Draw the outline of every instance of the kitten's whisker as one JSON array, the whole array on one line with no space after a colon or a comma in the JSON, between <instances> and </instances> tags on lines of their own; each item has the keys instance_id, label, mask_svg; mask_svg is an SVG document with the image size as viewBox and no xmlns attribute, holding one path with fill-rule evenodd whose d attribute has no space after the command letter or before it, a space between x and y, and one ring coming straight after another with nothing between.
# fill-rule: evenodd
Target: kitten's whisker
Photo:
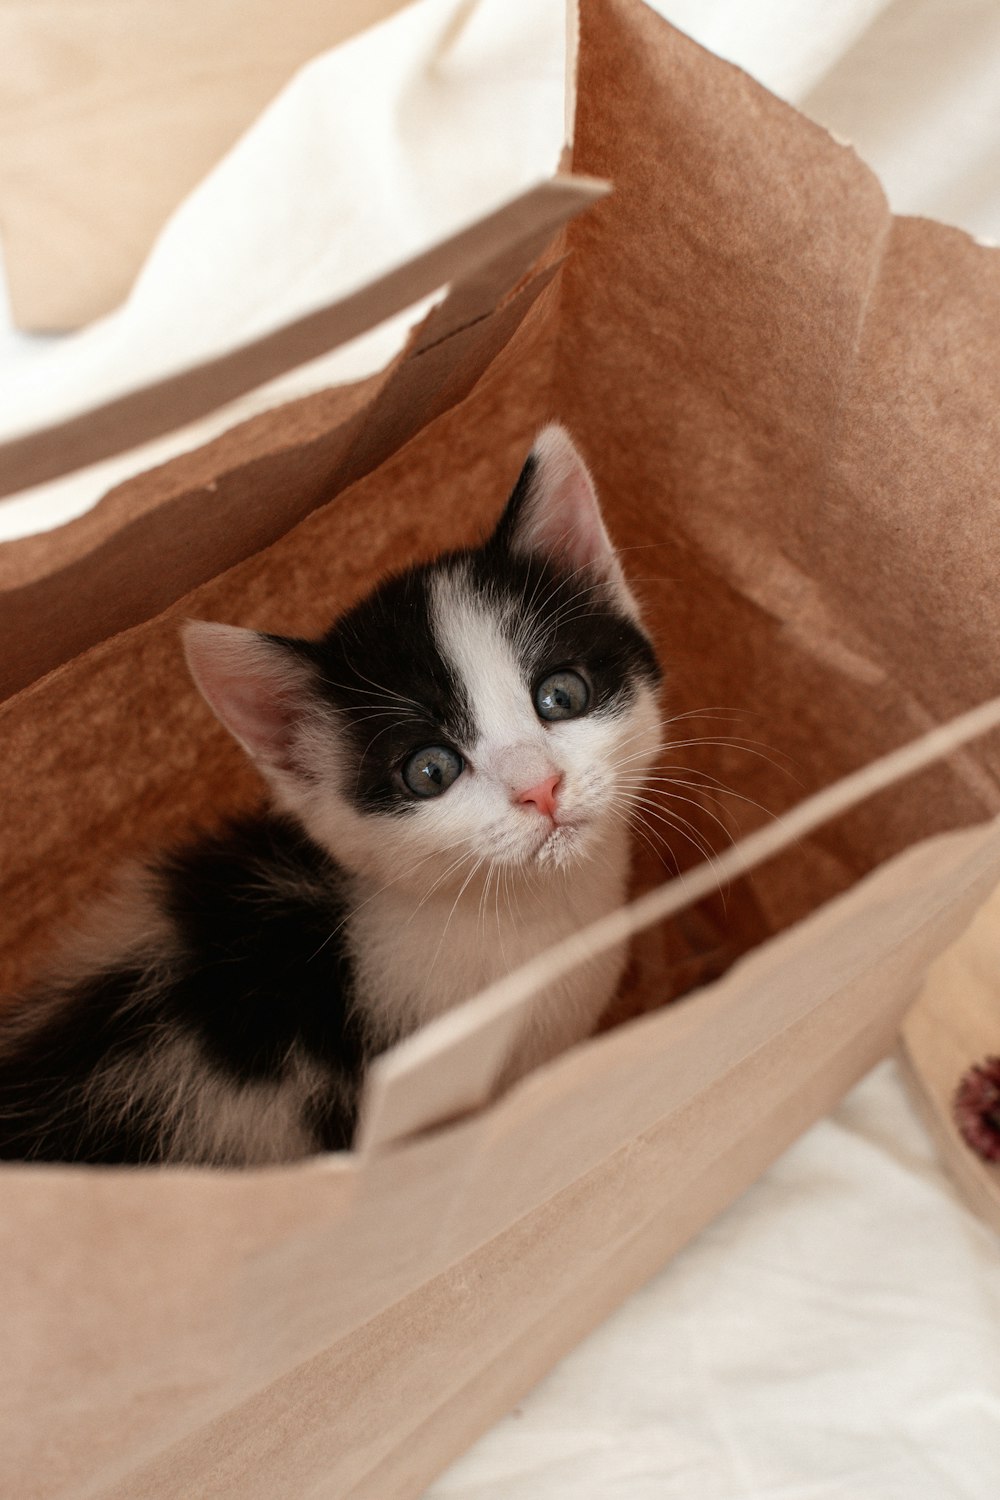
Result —
<instances>
[{"instance_id":1,"label":"kitten's whisker","mask_svg":"<svg viewBox=\"0 0 1000 1500\"><path fill-rule=\"evenodd\" d=\"M647 831L652 831L644 820L651 818L678 834L695 848L702 860L714 863L718 856L689 823L678 815L676 817L640 806L634 809L641 821L641 826L647 827Z\"/></svg>"},{"instance_id":2,"label":"kitten's whisker","mask_svg":"<svg viewBox=\"0 0 1000 1500\"><path fill-rule=\"evenodd\" d=\"M668 792L656 787L657 794L670 800L683 802L696 808L707 816L720 828L731 843L736 843L735 836L719 816L696 800L677 793ZM647 804L651 807L655 805L647 796Z\"/></svg>"},{"instance_id":3,"label":"kitten's whisker","mask_svg":"<svg viewBox=\"0 0 1000 1500\"><path fill-rule=\"evenodd\" d=\"M476 927L477 939L481 928L484 943L486 938L486 906L488 894L496 866L494 861L490 861L488 866L486 879L482 886L477 914Z\"/></svg>"},{"instance_id":4,"label":"kitten's whisker","mask_svg":"<svg viewBox=\"0 0 1000 1500\"><path fill-rule=\"evenodd\" d=\"M651 751L649 747L645 747L628 755L609 760L607 764L612 771L631 765L637 761L651 761Z\"/></svg>"},{"instance_id":5,"label":"kitten's whisker","mask_svg":"<svg viewBox=\"0 0 1000 1500\"><path fill-rule=\"evenodd\" d=\"M669 862L675 875L679 876L681 868L677 856L668 841L657 831L648 829L641 823L636 821L630 810L616 808L614 816L628 825L632 834L641 841L658 862L663 862L665 857Z\"/></svg>"},{"instance_id":6,"label":"kitten's whisker","mask_svg":"<svg viewBox=\"0 0 1000 1500\"><path fill-rule=\"evenodd\" d=\"M508 972L510 967L507 959L503 941L502 926L500 911L500 901L501 873L505 873L502 866L492 860L484 889L481 911L483 922L483 941L486 942L486 909L488 893L495 873L497 878L494 887L494 905L497 928L497 940L503 965Z\"/></svg>"},{"instance_id":7,"label":"kitten's whisker","mask_svg":"<svg viewBox=\"0 0 1000 1500\"><path fill-rule=\"evenodd\" d=\"M574 592L565 599L551 615L545 618L544 627L548 632L552 632L561 625L584 614L592 618L610 618L613 614L611 608L603 603L604 585L595 583ZM596 595L602 602L594 604L592 597Z\"/></svg>"},{"instance_id":8,"label":"kitten's whisker","mask_svg":"<svg viewBox=\"0 0 1000 1500\"><path fill-rule=\"evenodd\" d=\"M552 600L569 584L575 579L589 570L589 564L582 564L570 574L557 574L554 578L548 593L534 611L535 616L540 619L545 619L548 607ZM585 593L592 592L601 586L595 582L587 585L585 589L575 591L566 602L566 606L573 602L578 597L582 597ZM550 629L546 618L546 630Z\"/></svg>"},{"instance_id":9,"label":"kitten's whisker","mask_svg":"<svg viewBox=\"0 0 1000 1500\"><path fill-rule=\"evenodd\" d=\"M462 854L448 866L423 895L412 913L407 919L407 926L430 899L467 860L473 857L471 853L467 848L463 848Z\"/></svg>"},{"instance_id":10,"label":"kitten's whisker","mask_svg":"<svg viewBox=\"0 0 1000 1500\"><path fill-rule=\"evenodd\" d=\"M650 762L648 775L653 776L675 771L684 775L700 778L700 784L713 785L717 788L728 792L732 790L727 784L703 769L687 762L665 761L655 759ZM612 767L625 766L639 757L640 752L634 755L625 757L617 761L608 761Z\"/></svg>"},{"instance_id":11,"label":"kitten's whisker","mask_svg":"<svg viewBox=\"0 0 1000 1500\"><path fill-rule=\"evenodd\" d=\"M485 861L486 856L481 856L470 871L456 896L443 929L436 949L430 964L428 972L433 972L439 957L452 919L457 909L462 896L474 876Z\"/></svg>"},{"instance_id":12,"label":"kitten's whisker","mask_svg":"<svg viewBox=\"0 0 1000 1500\"><path fill-rule=\"evenodd\" d=\"M426 714L426 708L408 695L376 682L358 669L354 662L347 662L349 669L357 675L358 679L390 699L403 703L407 703L422 716ZM348 685L331 683L331 685L345 691L359 693L360 689ZM363 645L355 631L355 639L359 645Z\"/></svg>"},{"instance_id":13,"label":"kitten's whisker","mask_svg":"<svg viewBox=\"0 0 1000 1500\"><path fill-rule=\"evenodd\" d=\"M579 601L598 590L602 586L596 582L589 584L583 589L574 590L552 614L547 613L551 600L573 579L586 569L582 566L568 576L562 575L555 578L547 595L532 613L528 608L524 611L516 632L516 641L530 650L533 646L538 653L547 648L547 643L554 633L565 621L566 612L576 607ZM532 593L532 600L534 600L542 575L540 574Z\"/></svg>"},{"instance_id":14,"label":"kitten's whisker","mask_svg":"<svg viewBox=\"0 0 1000 1500\"><path fill-rule=\"evenodd\" d=\"M401 882L409 879L415 871L430 860L439 858L442 853L447 853L459 845L454 845L444 850L433 850L377 888L368 896L347 911L341 920L310 957L306 962L312 962L353 918L373 901Z\"/></svg>"},{"instance_id":15,"label":"kitten's whisker","mask_svg":"<svg viewBox=\"0 0 1000 1500\"><path fill-rule=\"evenodd\" d=\"M615 552L619 554L640 550L649 550L671 546L673 544L667 541L661 542L652 542L641 544L630 544L626 546L615 546Z\"/></svg>"},{"instance_id":16,"label":"kitten's whisker","mask_svg":"<svg viewBox=\"0 0 1000 1500\"><path fill-rule=\"evenodd\" d=\"M680 863L665 835L636 818L639 813L644 817L652 815L694 847L702 860L716 871L716 884L725 909L727 902L727 893L730 881L723 882L719 877L717 869L717 856L686 820L676 815L679 820L642 806L632 806L630 820L633 832L640 837L658 858L663 857L653 841L657 838L662 841L664 849L669 853L676 872L680 875Z\"/></svg>"},{"instance_id":17,"label":"kitten's whisker","mask_svg":"<svg viewBox=\"0 0 1000 1500\"><path fill-rule=\"evenodd\" d=\"M761 754L772 749L763 742L739 737L709 735L677 740L663 740L663 748L667 749L677 746L708 746L738 749ZM662 727L668 728L669 724Z\"/></svg>"},{"instance_id":18,"label":"kitten's whisker","mask_svg":"<svg viewBox=\"0 0 1000 1500\"><path fill-rule=\"evenodd\" d=\"M510 972L510 964L505 951L502 935L502 924L499 903L499 883L498 881L497 896L497 914L498 940L500 944L502 958L508 973ZM509 911L511 903L510 886L510 870L505 867L502 871L504 904L505 910Z\"/></svg>"},{"instance_id":19,"label":"kitten's whisker","mask_svg":"<svg viewBox=\"0 0 1000 1500\"><path fill-rule=\"evenodd\" d=\"M640 783L623 780L618 783L625 789L635 791L645 789L662 796L672 795L663 790L663 786L684 787L699 793L700 797L692 799L692 805L701 808L709 816L713 816L710 811L710 805L718 808L721 814L725 814L732 818L738 829L741 826L727 803L719 795L697 784L674 778L649 778ZM740 799L746 801L750 799Z\"/></svg>"},{"instance_id":20,"label":"kitten's whisker","mask_svg":"<svg viewBox=\"0 0 1000 1500\"><path fill-rule=\"evenodd\" d=\"M758 748L764 742L733 739L725 737L712 736L679 740L669 740L664 742L660 748L664 751L681 748L698 747L727 748L755 756L773 766L775 770L788 777L799 785L803 785L787 766L781 765L771 754L765 753L764 749Z\"/></svg>"},{"instance_id":21,"label":"kitten's whisker","mask_svg":"<svg viewBox=\"0 0 1000 1500\"><path fill-rule=\"evenodd\" d=\"M772 819L778 816L759 801L736 790L704 772L708 786L703 782L688 780L684 778L662 776L658 774L650 774L643 778L646 784L662 782L671 785L678 785L687 787L691 790L702 792L706 797L725 809L723 798L731 798L747 804ZM695 774L690 768L684 767L685 771Z\"/></svg>"},{"instance_id":22,"label":"kitten's whisker","mask_svg":"<svg viewBox=\"0 0 1000 1500\"><path fill-rule=\"evenodd\" d=\"M378 707L369 709L365 704L365 711L348 709L342 711L349 720L351 729L374 719L383 719L391 712L399 713L398 709L386 707ZM426 722L415 714L411 714L413 721L422 723ZM405 719L396 722L404 723Z\"/></svg>"},{"instance_id":23,"label":"kitten's whisker","mask_svg":"<svg viewBox=\"0 0 1000 1500\"><path fill-rule=\"evenodd\" d=\"M701 708L688 710L666 716L663 721L663 727L668 728L670 724L705 718L732 718L749 717L753 711L722 705L711 705Z\"/></svg>"},{"instance_id":24,"label":"kitten's whisker","mask_svg":"<svg viewBox=\"0 0 1000 1500\"><path fill-rule=\"evenodd\" d=\"M390 705L398 708L404 704L416 717L425 718L427 709L406 695L375 683L359 674L365 686L337 681L327 674L323 674L319 681L323 687L358 697L369 698L366 687L373 687L377 693L382 694L387 710ZM357 711L347 706L340 710L345 713L351 714ZM367 702L358 706L362 709L369 706Z\"/></svg>"},{"instance_id":25,"label":"kitten's whisker","mask_svg":"<svg viewBox=\"0 0 1000 1500\"><path fill-rule=\"evenodd\" d=\"M395 720L384 726L379 732L375 734L367 744L359 757L359 761L363 762L365 758L369 755L374 744L385 734L400 728L405 727L403 721ZM361 768L359 764L359 782Z\"/></svg>"},{"instance_id":26,"label":"kitten's whisker","mask_svg":"<svg viewBox=\"0 0 1000 1500\"><path fill-rule=\"evenodd\" d=\"M630 793L625 795L630 804L645 817L651 817L672 828L693 845L707 862L715 862L717 855L705 841L694 825L682 815L673 811L654 806L645 798L638 794ZM734 842L731 835L724 825L720 824L729 839Z\"/></svg>"}]
</instances>

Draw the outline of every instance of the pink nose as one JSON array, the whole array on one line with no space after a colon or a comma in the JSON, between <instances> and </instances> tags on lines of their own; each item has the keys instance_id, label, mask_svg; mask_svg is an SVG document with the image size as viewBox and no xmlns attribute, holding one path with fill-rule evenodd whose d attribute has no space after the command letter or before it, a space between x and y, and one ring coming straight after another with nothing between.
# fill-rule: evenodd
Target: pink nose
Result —
<instances>
[{"instance_id":1,"label":"pink nose","mask_svg":"<svg viewBox=\"0 0 1000 1500\"><path fill-rule=\"evenodd\" d=\"M561 780L561 775L555 774L540 782L535 785L515 794L515 801L522 804L533 804L543 813L550 817L554 817L556 808L556 792Z\"/></svg>"}]
</instances>

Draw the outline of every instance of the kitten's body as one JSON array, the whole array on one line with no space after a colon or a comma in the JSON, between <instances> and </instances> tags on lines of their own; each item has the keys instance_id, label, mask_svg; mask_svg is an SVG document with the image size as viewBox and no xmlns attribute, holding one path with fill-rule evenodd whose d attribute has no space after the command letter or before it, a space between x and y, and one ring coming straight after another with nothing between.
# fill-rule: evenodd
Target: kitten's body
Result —
<instances>
[{"instance_id":1,"label":"kitten's body","mask_svg":"<svg viewBox=\"0 0 1000 1500\"><path fill-rule=\"evenodd\" d=\"M276 810L245 819L128 877L37 994L0 1021L0 1156L114 1162L187 1161L238 1165L278 1161L350 1144L365 1065L375 1053L622 902L627 877L629 793L657 751L657 666L602 525L586 473L564 433L549 428L527 464L497 530L482 548L451 555L385 583L315 643L282 640L224 626L191 627L188 658L203 694L272 784ZM589 1033L616 989L623 956L612 952L541 997L506 1066L511 1079Z\"/></svg>"}]
</instances>

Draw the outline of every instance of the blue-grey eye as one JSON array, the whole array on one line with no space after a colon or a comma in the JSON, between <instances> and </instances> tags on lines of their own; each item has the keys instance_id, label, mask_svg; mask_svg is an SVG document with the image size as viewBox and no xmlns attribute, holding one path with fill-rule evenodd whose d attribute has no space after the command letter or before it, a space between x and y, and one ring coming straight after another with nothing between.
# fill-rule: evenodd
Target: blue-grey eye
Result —
<instances>
[{"instance_id":1,"label":"blue-grey eye","mask_svg":"<svg viewBox=\"0 0 1000 1500\"><path fill-rule=\"evenodd\" d=\"M575 718L586 712L590 699L590 690L582 675L572 670L564 669L552 673L541 680L535 691L535 704L537 712L543 720L554 721Z\"/></svg>"},{"instance_id":2,"label":"blue-grey eye","mask_svg":"<svg viewBox=\"0 0 1000 1500\"><path fill-rule=\"evenodd\" d=\"M402 777L408 789L416 796L426 798L438 796L449 788L462 772L464 765L462 758L453 750L444 746L429 746L418 750L411 755L402 768Z\"/></svg>"}]
</instances>

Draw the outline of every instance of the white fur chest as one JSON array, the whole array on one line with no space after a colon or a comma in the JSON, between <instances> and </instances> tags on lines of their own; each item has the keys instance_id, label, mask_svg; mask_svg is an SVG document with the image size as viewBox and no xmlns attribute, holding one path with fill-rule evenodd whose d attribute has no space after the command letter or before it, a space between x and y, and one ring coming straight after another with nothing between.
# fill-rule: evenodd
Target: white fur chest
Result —
<instances>
[{"instance_id":1,"label":"white fur chest","mask_svg":"<svg viewBox=\"0 0 1000 1500\"><path fill-rule=\"evenodd\" d=\"M489 880L479 877L457 900L455 891L422 899L419 892L385 892L356 909L349 937L362 1006L380 1043L410 1032L620 904L624 897L628 862L627 841L616 833L593 857L569 871L552 871L544 878L497 872ZM614 951L579 969L539 998L512 1055L506 1075L515 1077L589 1034L614 993L622 971L624 952Z\"/></svg>"}]
</instances>

